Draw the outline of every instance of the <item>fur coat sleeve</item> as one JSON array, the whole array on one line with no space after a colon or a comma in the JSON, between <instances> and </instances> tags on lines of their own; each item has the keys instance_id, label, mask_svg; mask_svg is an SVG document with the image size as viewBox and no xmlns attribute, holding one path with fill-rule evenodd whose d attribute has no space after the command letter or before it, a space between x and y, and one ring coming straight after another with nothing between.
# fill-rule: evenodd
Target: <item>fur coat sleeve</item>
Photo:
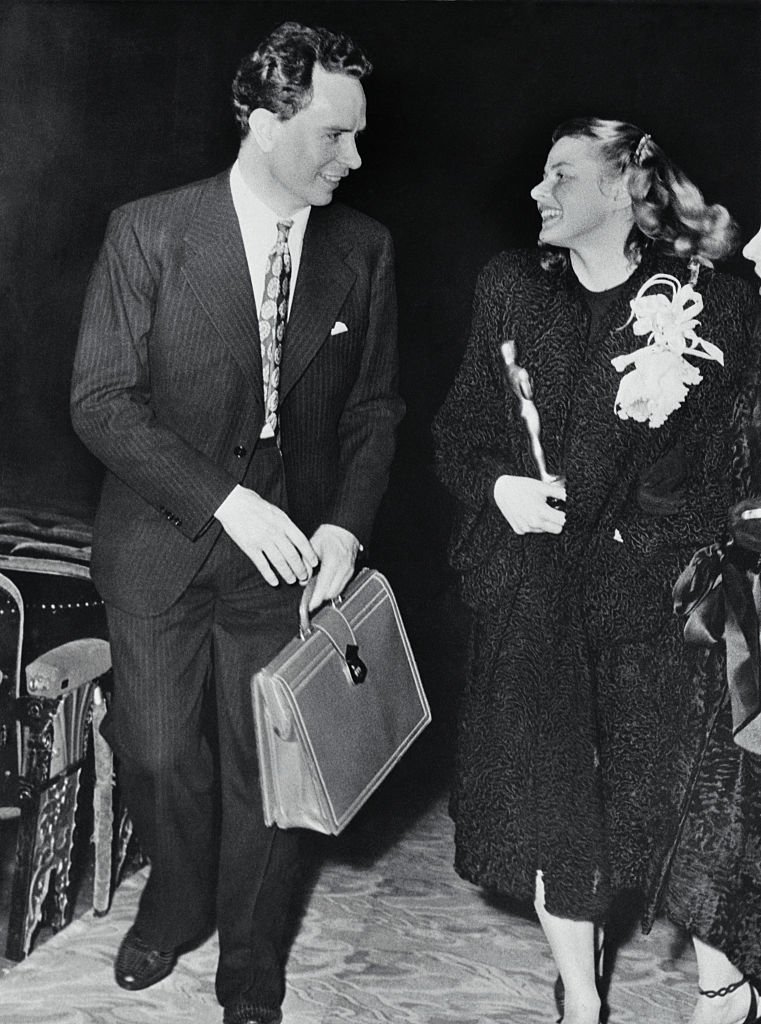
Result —
<instances>
[{"instance_id":1,"label":"fur coat sleeve","mask_svg":"<svg viewBox=\"0 0 761 1024\"><path fill-rule=\"evenodd\" d=\"M500 474L535 475L515 399L505 379L499 345L510 337L519 339L519 359L531 372L550 469L562 465L568 480L567 522L560 545L589 582L590 605L613 606L636 578L643 583L632 592L639 606L657 606L659 623L666 612L670 584L693 550L721 536L732 499L730 420L733 401L749 361L754 298L745 282L708 270L701 271L698 287L705 301L698 334L723 349L726 364L699 362L704 381L691 389L683 405L659 429L615 416L614 401L620 377L610 360L643 344L628 325L630 301L649 275L666 272L686 282L689 273L683 262L661 256L644 261L590 338L589 312L573 273L540 270L536 253L514 252L497 255L481 273L476 290L471 331L461 368L434 425L438 468L441 479L458 501L459 514L450 545L451 564L460 572L464 599L474 608L504 607L517 588L537 540L514 535L493 501L493 487Z\"/></svg>"},{"instance_id":2,"label":"fur coat sleeve","mask_svg":"<svg viewBox=\"0 0 761 1024\"><path fill-rule=\"evenodd\" d=\"M438 472L442 481L458 501L458 517L450 544L450 561L461 577L463 597L473 608L488 607L505 598L520 576L523 541L508 526L494 502L493 489L499 475L520 472L514 448L520 441L514 435L516 423L510 407L515 398L507 392L499 346L504 338L503 310L505 294L510 290L514 272L500 257L495 257L480 273L475 292L470 335L462 364L445 402L434 421L434 434Z\"/></svg>"}]
</instances>

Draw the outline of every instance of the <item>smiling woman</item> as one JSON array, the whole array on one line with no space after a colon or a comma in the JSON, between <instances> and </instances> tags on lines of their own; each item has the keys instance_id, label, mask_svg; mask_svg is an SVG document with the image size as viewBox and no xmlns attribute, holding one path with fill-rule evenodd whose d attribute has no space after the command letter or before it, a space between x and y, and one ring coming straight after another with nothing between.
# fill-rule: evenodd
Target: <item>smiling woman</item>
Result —
<instances>
[{"instance_id":1,"label":"smiling woman","mask_svg":"<svg viewBox=\"0 0 761 1024\"><path fill-rule=\"evenodd\" d=\"M693 793L714 800L728 823L730 799L716 780L750 777L758 794L761 786L722 726L707 758L713 774L695 779L710 716L722 700L721 674L698 667L672 611L671 589L695 548L721 536L729 506L744 494L733 476L732 412L751 354L754 297L745 283L714 271L711 263L736 247L738 231L724 206L711 206L650 136L632 124L589 118L566 122L555 132L541 183L531 191L541 218L538 250L500 253L479 277L466 357L435 425L440 477L460 502L460 518L449 551L474 616L469 677L462 713L453 803L457 871L471 881L533 902L565 984L564 1024L597 1024L602 1006L597 985L599 937L615 894L634 890L642 896L645 929L660 906L694 934L703 992L729 989L724 1000L700 996L692 1024L756 1019L756 989L742 984L743 972L761 975L761 949L753 900L761 898L761 874L756 867L747 906L738 892L713 892L697 836L714 833L699 815L692 840L679 847L680 885L661 885L670 865L668 853ZM727 854L721 824L710 847L717 872L730 890L741 874L735 854ZM760 839L761 797L750 795L747 815L735 813L738 847ZM501 354L507 345L523 384L516 402ZM529 440L522 421L529 400L537 413ZM540 422L543 459L536 459ZM537 480L537 461L549 469Z\"/></svg>"},{"instance_id":2,"label":"smiling woman","mask_svg":"<svg viewBox=\"0 0 761 1024\"><path fill-rule=\"evenodd\" d=\"M577 277L594 291L600 291L629 277L644 251L655 241L681 258L696 256L704 261L721 259L733 251L738 241L737 228L723 205L706 205L700 192L651 137L635 125L591 118L570 120L556 129L542 182L531 191L542 219L539 243L558 248L544 259L544 265L563 264L569 252Z\"/></svg>"}]
</instances>

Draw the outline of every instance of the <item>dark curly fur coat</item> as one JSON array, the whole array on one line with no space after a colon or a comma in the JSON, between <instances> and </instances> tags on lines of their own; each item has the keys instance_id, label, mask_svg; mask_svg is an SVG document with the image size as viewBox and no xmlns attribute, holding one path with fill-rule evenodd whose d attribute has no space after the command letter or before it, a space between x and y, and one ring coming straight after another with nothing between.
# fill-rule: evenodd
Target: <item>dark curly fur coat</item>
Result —
<instances>
[{"instance_id":1,"label":"dark curly fur coat","mask_svg":"<svg viewBox=\"0 0 761 1024\"><path fill-rule=\"evenodd\" d=\"M672 607L671 588L695 549L723 536L728 508L737 498L729 423L748 360L755 299L747 284L703 268L697 285L705 304L697 334L724 350L726 365L700 360L701 381L660 429L615 416L614 400L620 379L610 360L643 344L626 325L636 290L654 273L670 273L686 283L689 274L683 261L647 257L590 335L590 311L572 270L542 270L537 252L509 252L494 258L479 275L470 340L459 373L434 426L440 477L459 502L460 516L451 544L451 561L460 574L463 596L474 611L452 807L456 828L456 868L465 878L520 898L533 898L536 870L543 870L547 907L554 915L602 921L614 892L633 888L649 892L652 910L674 842L687 782L705 737L705 724L720 691L720 671L707 665L705 654L686 651ZM517 341L519 361L531 374L549 468L563 470L567 480L567 522L561 535L515 535L492 501L493 482L503 473L535 476L515 399L505 380L499 345L508 338ZM642 484L662 467L678 483L661 502L644 501ZM743 770L761 782L758 766L725 741L737 786ZM719 822L711 822L695 840L710 858L723 841ZM679 917L679 883L667 889L667 905ZM761 884L757 858L747 870ZM761 813L761 786L750 803ZM696 792L710 801L710 784ZM708 918L692 926L708 932ZM752 841L759 842L758 812Z\"/></svg>"}]
</instances>

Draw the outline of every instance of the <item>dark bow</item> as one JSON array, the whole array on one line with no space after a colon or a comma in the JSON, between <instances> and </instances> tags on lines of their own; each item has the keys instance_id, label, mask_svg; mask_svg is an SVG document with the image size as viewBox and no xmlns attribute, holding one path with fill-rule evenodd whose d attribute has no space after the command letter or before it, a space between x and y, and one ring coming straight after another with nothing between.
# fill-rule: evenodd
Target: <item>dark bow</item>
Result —
<instances>
[{"instance_id":1,"label":"dark bow","mask_svg":"<svg viewBox=\"0 0 761 1024\"><path fill-rule=\"evenodd\" d=\"M698 550L677 581L673 591L675 612L685 618L684 634L686 642L699 646L712 646L723 640L726 648L726 668L735 742L748 751L761 754L761 645L759 641L759 612L761 605L758 553L761 549L761 517L759 502L745 501L731 509L729 520L729 538L723 545L716 543ZM752 518L742 518L750 511Z\"/></svg>"}]
</instances>

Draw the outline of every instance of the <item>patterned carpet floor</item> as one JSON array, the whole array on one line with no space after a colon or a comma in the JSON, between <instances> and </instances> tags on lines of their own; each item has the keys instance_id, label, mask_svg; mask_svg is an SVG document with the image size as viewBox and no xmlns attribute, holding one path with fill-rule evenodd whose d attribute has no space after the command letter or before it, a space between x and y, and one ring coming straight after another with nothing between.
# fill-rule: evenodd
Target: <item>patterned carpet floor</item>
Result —
<instances>
[{"instance_id":1,"label":"patterned carpet floor","mask_svg":"<svg viewBox=\"0 0 761 1024\"><path fill-rule=\"evenodd\" d=\"M315 840L319 864L291 953L283 1024L548 1024L556 1020L553 962L535 920L488 898L453 874L452 865L452 828L441 791L423 798L400 814L387 800L370 804L344 837ZM96 919L90 911L37 948L0 980L0 1020L5 1024L221 1024L221 1012L212 993L217 946L215 937L181 959L172 976L149 990L130 994L113 982L112 961L120 939L132 921L147 868L122 882L109 915ZM633 932L619 947L609 992L610 1024L677 1024L688 1019L694 992L692 951L681 935L662 921L647 938Z\"/></svg>"}]
</instances>

